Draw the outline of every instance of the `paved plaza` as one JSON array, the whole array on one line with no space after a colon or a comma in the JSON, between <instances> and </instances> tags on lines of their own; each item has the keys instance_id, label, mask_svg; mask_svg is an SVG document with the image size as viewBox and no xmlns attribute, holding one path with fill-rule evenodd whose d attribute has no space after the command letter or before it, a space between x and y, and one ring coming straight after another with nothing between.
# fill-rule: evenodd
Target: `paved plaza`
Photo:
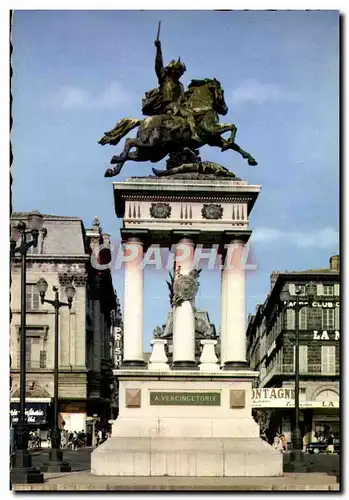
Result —
<instances>
[{"instance_id":1,"label":"paved plaza","mask_svg":"<svg viewBox=\"0 0 349 500\"><path fill-rule=\"evenodd\" d=\"M90 455L93 448L87 448L73 452L65 449L64 458L72 464L72 473L45 473L45 484L21 485L13 485L13 491L35 491L39 490L54 491L82 491L86 490L103 491L111 490L128 491L224 491L269 491L273 490L288 491L306 490L315 491L335 491L340 489L336 475L333 471L334 464L338 462L338 457L318 456L305 456L305 462L308 469L310 465L314 471L321 470L328 472L315 472L293 473L285 472L283 477L275 477L271 478L263 477L203 477L199 478L191 477L109 477L94 476L90 475ZM47 459L48 450L33 453L33 466L38 466ZM287 453L284 457L284 466L288 463Z\"/></svg>"}]
</instances>

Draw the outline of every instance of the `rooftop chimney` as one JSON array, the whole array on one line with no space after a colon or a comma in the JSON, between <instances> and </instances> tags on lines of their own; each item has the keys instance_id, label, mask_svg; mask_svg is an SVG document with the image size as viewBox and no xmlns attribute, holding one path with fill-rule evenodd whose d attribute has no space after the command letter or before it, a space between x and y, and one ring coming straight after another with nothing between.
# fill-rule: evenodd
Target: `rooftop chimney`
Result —
<instances>
[{"instance_id":1,"label":"rooftop chimney","mask_svg":"<svg viewBox=\"0 0 349 500\"><path fill-rule=\"evenodd\" d=\"M340 262L339 255L335 255L330 257L330 269L331 271L335 271L339 272Z\"/></svg>"}]
</instances>

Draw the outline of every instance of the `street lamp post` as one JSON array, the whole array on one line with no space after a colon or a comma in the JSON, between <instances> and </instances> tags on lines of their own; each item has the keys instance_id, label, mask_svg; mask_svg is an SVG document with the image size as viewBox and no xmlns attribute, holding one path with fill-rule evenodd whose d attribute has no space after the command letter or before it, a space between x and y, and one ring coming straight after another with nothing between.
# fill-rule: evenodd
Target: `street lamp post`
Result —
<instances>
[{"instance_id":1,"label":"street lamp post","mask_svg":"<svg viewBox=\"0 0 349 500\"><path fill-rule=\"evenodd\" d=\"M58 364L59 358L59 309L63 306L71 307L75 293L75 289L72 285L68 285L65 290L68 302L67 303L59 301L59 292L57 287L53 285L53 290L55 293L55 298L52 300L45 299L45 295L48 285L44 278L40 278L37 284L41 299L42 304L47 303L52 305L55 310L55 329L54 352L54 400L53 423L51 434L51 451L49 455L49 463L45 464L40 469L45 472L71 472L71 467L69 463L63 461L63 452L60 447L61 443L61 436L58 423L59 407L59 395L58 391L59 375L59 368Z\"/></svg>"},{"instance_id":2,"label":"street lamp post","mask_svg":"<svg viewBox=\"0 0 349 500\"><path fill-rule=\"evenodd\" d=\"M15 437L16 449L11 458L11 468L10 479L12 484L25 483L41 483L45 480L43 474L37 469L32 467L32 458L28 450L29 435L25 410L26 384L26 261L27 253L30 247L37 247L39 232L42 227L43 219L42 215L38 212L33 212L28 215L28 225L24 222L20 222L11 228L10 249L10 253L11 261L17 253L21 255L21 305L20 350L20 414L18 423L14 425L15 431ZM27 241L27 234L32 236L31 241ZM20 237L20 245L16 247L16 244Z\"/></svg>"},{"instance_id":3,"label":"street lamp post","mask_svg":"<svg viewBox=\"0 0 349 500\"><path fill-rule=\"evenodd\" d=\"M300 310L307 305L306 304L302 304L299 299L301 292L301 288L297 287L295 292L296 296L296 300L294 304L290 305L291 301L291 296L288 291L283 291L280 296L281 300L286 304L286 308L295 310L295 388L294 390L295 394L294 398L295 404L295 426L292 435L292 449L290 457L292 466L294 473L303 470L303 452L302 437L299 422L300 409L299 404L299 377L300 373L299 360L300 330L299 326ZM306 296L308 300L307 303L312 303L314 296L316 293L316 285L310 284L306 286Z\"/></svg>"}]
</instances>

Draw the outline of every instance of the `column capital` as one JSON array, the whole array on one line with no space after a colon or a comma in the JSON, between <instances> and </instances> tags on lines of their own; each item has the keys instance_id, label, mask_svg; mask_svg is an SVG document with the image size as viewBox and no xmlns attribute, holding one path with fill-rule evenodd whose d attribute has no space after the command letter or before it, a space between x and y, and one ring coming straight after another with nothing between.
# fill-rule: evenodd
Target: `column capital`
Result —
<instances>
[{"instance_id":1,"label":"column capital","mask_svg":"<svg viewBox=\"0 0 349 500\"><path fill-rule=\"evenodd\" d=\"M240 243L244 245L248 242L252 234L252 230L248 230L248 231L241 232L237 231L226 231L221 235L219 247L219 252L221 255L225 255L227 249L226 246L227 245Z\"/></svg>"},{"instance_id":2,"label":"column capital","mask_svg":"<svg viewBox=\"0 0 349 500\"><path fill-rule=\"evenodd\" d=\"M252 234L252 230L245 230L243 231L224 231L223 235L222 236L222 242L223 244L227 244L239 241L243 243L247 243L250 238Z\"/></svg>"},{"instance_id":3,"label":"column capital","mask_svg":"<svg viewBox=\"0 0 349 500\"><path fill-rule=\"evenodd\" d=\"M197 230L183 229L179 229L181 230L173 230L171 233L171 244L176 244L181 242L181 240L189 240L195 245L199 243L199 242L201 231Z\"/></svg>"},{"instance_id":4,"label":"column capital","mask_svg":"<svg viewBox=\"0 0 349 500\"><path fill-rule=\"evenodd\" d=\"M120 231L122 243L137 242L141 243L144 249L145 252L150 245L151 245L149 232L147 230L137 229L129 229L121 228Z\"/></svg>"}]
</instances>

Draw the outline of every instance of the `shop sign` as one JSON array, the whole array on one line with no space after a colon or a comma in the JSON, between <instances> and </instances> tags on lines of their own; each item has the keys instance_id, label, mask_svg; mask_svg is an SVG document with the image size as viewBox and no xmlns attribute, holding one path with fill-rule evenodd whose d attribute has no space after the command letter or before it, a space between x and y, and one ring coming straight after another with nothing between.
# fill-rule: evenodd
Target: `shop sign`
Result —
<instances>
[{"instance_id":1,"label":"shop sign","mask_svg":"<svg viewBox=\"0 0 349 500\"><path fill-rule=\"evenodd\" d=\"M339 401L302 401L299 406L303 409L308 408L316 409L323 408L328 408L326 409L335 408L339 408ZM287 407L294 407L294 401L292 401L292 404L288 404Z\"/></svg>"},{"instance_id":2,"label":"shop sign","mask_svg":"<svg viewBox=\"0 0 349 500\"><path fill-rule=\"evenodd\" d=\"M323 331L314 330L313 333L313 340L340 340L340 332L337 330L333 332Z\"/></svg>"},{"instance_id":3,"label":"shop sign","mask_svg":"<svg viewBox=\"0 0 349 500\"><path fill-rule=\"evenodd\" d=\"M122 329L119 327L115 327L114 332L115 343L114 350L114 359L115 367L118 368L121 364L123 357L123 340Z\"/></svg>"},{"instance_id":4,"label":"shop sign","mask_svg":"<svg viewBox=\"0 0 349 500\"><path fill-rule=\"evenodd\" d=\"M252 408L275 407L287 407L290 402L291 404L294 400L294 389L278 388L258 388L252 390Z\"/></svg>"},{"instance_id":5,"label":"shop sign","mask_svg":"<svg viewBox=\"0 0 349 500\"><path fill-rule=\"evenodd\" d=\"M31 403L25 407L25 414L27 418L27 422L31 424L45 424L47 420L47 411L48 403ZM12 423L17 423L19 419L20 407L19 403L11 403L10 408L10 412Z\"/></svg>"},{"instance_id":6,"label":"shop sign","mask_svg":"<svg viewBox=\"0 0 349 500\"><path fill-rule=\"evenodd\" d=\"M312 302L311 305L312 307L317 308L333 308L340 307L340 303L339 301L335 302L329 301L324 301L322 302Z\"/></svg>"},{"instance_id":7,"label":"shop sign","mask_svg":"<svg viewBox=\"0 0 349 500\"><path fill-rule=\"evenodd\" d=\"M332 301L323 301L319 302L315 301L314 302L304 301L299 301L298 305L303 306L309 306L315 308L335 308L340 307L340 302L338 301L334 302ZM298 302L294 301L284 301L284 305L291 307L291 308L296 306Z\"/></svg>"},{"instance_id":8,"label":"shop sign","mask_svg":"<svg viewBox=\"0 0 349 500\"><path fill-rule=\"evenodd\" d=\"M280 388L258 388L252 390L252 408L294 408L294 389ZM339 401L300 401L299 404L300 408L339 408Z\"/></svg>"}]
</instances>

